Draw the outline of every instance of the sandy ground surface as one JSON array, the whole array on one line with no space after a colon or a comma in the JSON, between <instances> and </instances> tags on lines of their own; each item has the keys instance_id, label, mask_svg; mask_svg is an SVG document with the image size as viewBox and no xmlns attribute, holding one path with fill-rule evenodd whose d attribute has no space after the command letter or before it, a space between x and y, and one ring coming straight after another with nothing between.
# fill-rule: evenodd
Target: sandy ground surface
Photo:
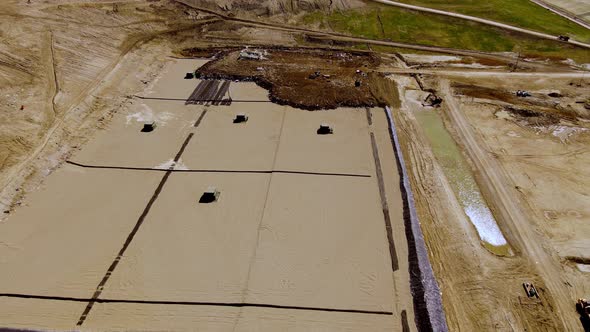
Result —
<instances>
[{"instance_id":1,"label":"sandy ground surface","mask_svg":"<svg viewBox=\"0 0 590 332\"><path fill-rule=\"evenodd\" d=\"M265 102L235 102L230 106L185 105L182 101L136 99L118 112L71 160L91 166L99 165L154 168L163 161L174 158L187 135L195 133L182 154L183 171L203 168L237 170L286 170L306 172L350 173L354 176L271 173L212 173L170 172L142 224L101 291L99 299L132 301L128 303L95 303L81 328L93 330L156 330L160 329L253 330L402 330L401 312L405 310L410 329L414 330L407 257L397 171L385 121L368 125L366 111L376 119L384 120L383 110L345 109L320 112L302 111ZM156 170L95 169L66 164L48 177L41 189L28 196L21 206L1 226L1 269L7 270L0 293L56 297L52 299L1 297L2 325L50 329L74 327L82 311L120 249L165 172ZM374 131L387 184L386 189L400 268L393 272L369 136ZM181 75L190 66L200 65L199 60L174 60L146 93L166 98L189 84ZM232 83L231 95L261 98L266 93L252 84ZM141 117L135 115L148 107L159 124L154 132L140 133ZM210 204L197 204L200 194L211 184L221 191L220 201ZM335 125L335 135L319 136L315 131L322 121ZM249 113L249 122L233 125L232 120L237 111ZM269 304L279 308L226 306L227 303ZM247 156L257 145L261 147L252 159ZM171 82L179 82L179 89L170 89ZM330 312L323 309L338 309L346 312ZM198 128L191 127L202 116ZM75 303L63 297L80 299ZM193 89L199 81L192 80Z\"/></svg>"},{"instance_id":2,"label":"sandy ground surface","mask_svg":"<svg viewBox=\"0 0 590 332\"><path fill-rule=\"evenodd\" d=\"M576 122L562 121L558 123L546 125L537 125L521 121L513 116L503 117L498 113L502 108L492 104L471 103L464 99L466 117L473 123L478 123L476 131L488 148L490 153L494 154L506 171L518 192L518 198L524 202L530 214L530 226L542 235L542 241L549 251L562 265L562 278L572 286L567 288L570 297L580 297L589 292L588 274L581 271L576 267L576 261L583 261L587 259L590 248L589 229L587 221L590 217L587 201L590 175L588 167L588 148L590 127L586 121ZM568 85L568 81L554 81L555 86L561 88L562 94L575 95L576 89ZM528 83L542 93L542 82Z\"/></svg>"},{"instance_id":3,"label":"sandy ground surface","mask_svg":"<svg viewBox=\"0 0 590 332\"><path fill-rule=\"evenodd\" d=\"M460 210L454 193L424 134L424 129L416 119L416 112L423 111L415 91L422 90L414 78L394 76L402 88L400 94L406 99L396 116L413 176L418 209L434 269L440 284L450 330L583 330L573 306L577 298L588 292L588 277L576 266L576 261L584 261L588 239L585 183L588 171L586 158L587 134L587 111L575 101L583 100L584 82L578 78L523 77L511 83L497 76L455 76L456 84L471 84L495 89L496 98L480 97L447 91L443 96L443 105L440 109L447 127L470 159L475 144L485 157L497 160L498 164L491 163L483 168L473 161L476 179L503 232L516 254L509 258L501 258L485 250L472 226ZM553 119L563 118L548 124L544 117L527 119L504 113L507 106L535 110ZM512 226L518 213L512 212L506 218L501 211L504 198L517 202L522 216L515 231ZM540 300L533 301L524 295L521 284L526 281L532 281L543 289ZM445 92L437 76L421 76L422 84L426 87ZM512 99L512 92L524 86L534 92L531 99ZM463 129L453 117L458 115L468 121L472 141L465 140ZM484 179L492 174L498 179L491 187ZM557 101L548 97L548 93L558 91L562 96ZM499 196L495 187L505 188L504 196Z\"/></svg>"},{"instance_id":4,"label":"sandy ground surface","mask_svg":"<svg viewBox=\"0 0 590 332\"><path fill-rule=\"evenodd\" d=\"M410 330L415 330L406 241L397 168L382 109L368 110L374 124L368 125L364 108L311 113L269 103L268 92L252 83L231 83L228 94L235 102L230 106L183 105L199 81L181 79L205 59L176 60L168 56L195 44L195 35L221 45L250 41L296 45L294 30L251 23L238 28L227 22L193 30L189 26L208 19L190 9L152 7L153 2L109 2L71 1L59 8L53 0L28 6L19 1L0 2L0 145L0 206L4 220L0 222L0 326L45 329L72 329L95 294L109 302L95 302L81 329L96 330L182 330L197 327L204 330L404 330L401 319L405 311ZM577 297L588 296L588 194L588 114L583 105L588 85L582 72L560 72L546 64L534 63L539 72L508 72L495 61L511 57L497 54L480 63L468 58L430 61L426 55L414 56L416 68L405 68L403 58L383 70L402 82L402 105L393 109L412 178L422 227L441 291L450 330L470 331L501 330L581 330L572 306ZM502 258L485 249L457 200L416 119L405 90L423 90L408 74L417 74L426 89L433 88L446 99L453 98L453 108L444 103L439 112L468 159L475 149L493 168L471 164L480 187L515 255ZM386 201L390 212L399 268L392 273L369 133L374 133L382 167ZM517 201L522 218L516 230L504 219L496 201ZM223 190L219 202L207 206L195 204L201 192L211 184ZM506 112L507 105L554 114L524 119L522 114ZM487 172L506 175L494 186L508 190L498 197L484 179ZM540 300L525 298L523 281L533 282L541 292ZM334 125L335 135L319 137L314 132L321 121ZM480 88L462 89L455 84L482 86L503 92L482 97ZM155 120L159 127L149 134L138 131L145 120ZM516 89L532 90L534 97L519 101L512 95ZM271 169L300 172L351 173L334 175L271 173ZM339 40L397 46L402 44L343 37ZM247 124L232 124L236 112L250 115ZM87 168L62 163L66 160L94 166L112 166L116 169ZM136 233L133 229L147 206L151 206ZM197 173L198 169L237 171L232 173ZM170 24L165 17L183 18L183 26ZM171 43L153 38L169 30ZM124 253L119 254L129 234L135 234ZM179 160L173 162L183 142L188 142ZM563 95L557 102L546 94L557 91ZM191 126L207 111L197 130ZM450 80L442 90L438 78ZM112 272L106 272L114 262L120 262ZM266 301L276 307L256 307ZM477 71L456 68L467 64ZM461 96L466 91L479 92L472 96ZM346 312L321 311L328 307ZM97 285L108 275L105 287ZM323 38L339 39L326 33Z\"/></svg>"}]
</instances>

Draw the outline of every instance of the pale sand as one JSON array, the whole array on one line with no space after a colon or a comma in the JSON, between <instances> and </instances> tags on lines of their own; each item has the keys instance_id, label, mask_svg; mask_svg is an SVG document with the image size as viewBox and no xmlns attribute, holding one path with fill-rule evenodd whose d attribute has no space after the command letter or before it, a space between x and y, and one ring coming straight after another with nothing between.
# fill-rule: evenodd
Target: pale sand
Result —
<instances>
[{"instance_id":1,"label":"pale sand","mask_svg":"<svg viewBox=\"0 0 590 332\"><path fill-rule=\"evenodd\" d=\"M369 135L367 129L367 121L364 109L348 109L344 108L335 110L313 112L291 109L286 114L275 169L317 172L368 174L373 170L373 160ZM334 135L317 135L316 131L322 122L334 126Z\"/></svg>"},{"instance_id":2,"label":"pale sand","mask_svg":"<svg viewBox=\"0 0 590 332\"><path fill-rule=\"evenodd\" d=\"M0 326L5 327L28 329L36 329L45 330L49 328L57 330L71 330L75 327L75 323L87 304L86 303L53 301L30 299L2 298L0 302Z\"/></svg>"},{"instance_id":3,"label":"pale sand","mask_svg":"<svg viewBox=\"0 0 590 332\"><path fill-rule=\"evenodd\" d=\"M107 128L101 131L77 153L70 159L76 162L91 165L131 167L154 168L174 158L188 134L193 128L194 123L202 111L202 106L185 106L183 102L176 102L147 100L136 103L130 110L117 113ZM155 119L157 126L154 131L147 133L141 132L144 121ZM149 109L145 108L144 103Z\"/></svg>"},{"instance_id":4,"label":"pale sand","mask_svg":"<svg viewBox=\"0 0 590 332\"><path fill-rule=\"evenodd\" d=\"M192 140L187 147L182 159L189 169L255 170L271 170L273 166L274 156L280 133L282 119L285 113L285 107L266 102L267 103L234 103L228 107L210 107ZM233 124L233 119L237 113L248 113L249 119L246 123Z\"/></svg>"},{"instance_id":5,"label":"pale sand","mask_svg":"<svg viewBox=\"0 0 590 332\"><path fill-rule=\"evenodd\" d=\"M92 314L85 324L84 330L94 331L98 330L121 331L137 330L144 331L166 331L170 330L181 331L212 331L216 332L235 331L320 331L324 332L335 331L401 331L398 317L392 316L351 314L260 308L245 308L242 313L242 317L236 326L236 319L239 314L239 308L204 306L158 305L131 304L96 304Z\"/></svg>"},{"instance_id":6,"label":"pale sand","mask_svg":"<svg viewBox=\"0 0 590 332\"><path fill-rule=\"evenodd\" d=\"M245 293L245 302L264 303L287 305L383 311L391 311L393 288L389 255L376 182L375 178L360 178L274 174L272 180L263 220L260 226L259 239L252 262L252 269Z\"/></svg>"},{"instance_id":7,"label":"pale sand","mask_svg":"<svg viewBox=\"0 0 590 332\"><path fill-rule=\"evenodd\" d=\"M229 94L233 100L240 101L269 101L269 95L268 91L259 87L256 83L252 82L232 82L231 86L230 84Z\"/></svg>"},{"instance_id":8,"label":"pale sand","mask_svg":"<svg viewBox=\"0 0 590 332\"><path fill-rule=\"evenodd\" d=\"M171 176L143 225L102 294L104 298L185 301L197 301L240 302L249 264L249 259L256 241L257 228L261 218L269 175L263 174L198 174L176 173ZM222 192L219 201L211 204L198 204L202 192L210 185L214 185Z\"/></svg>"},{"instance_id":9,"label":"pale sand","mask_svg":"<svg viewBox=\"0 0 590 332\"><path fill-rule=\"evenodd\" d=\"M173 173L100 295L104 299L209 302L245 302L278 305L393 312L392 316L382 315L269 308L96 303L82 329L87 330L187 330L228 331L289 330L354 331L401 330L400 312L407 310L410 325L414 331L398 177L385 125L374 126L385 175L400 270L392 272L365 110L346 109L312 113L268 103L235 103L228 107L184 106L184 102L147 102L155 115L170 112L152 134L139 133L137 108L115 115L108 128L95 137L74 159L79 162L113 166L154 167L172 159L190 131L196 132L181 158L188 169L279 170L367 174L372 177L353 177L281 174ZM28 203L0 227L0 260L4 273L0 278L1 292L90 298L163 176L162 172L88 169L66 165L48 178L44 188L26 198ZM73 326L86 303L27 300L33 308L27 309L23 301L3 298L0 302L14 319L5 321L12 326L67 328ZM222 191L219 202L199 205L198 198L210 184ZM233 94L256 97L265 91L251 84L232 84ZM315 132L322 121L335 125L335 135L319 136ZM235 125L231 121L237 112L249 113L249 122ZM204 109L209 109L198 129L190 127ZM158 91L174 71L168 70L153 91ZM26 326L30 312L40 314Z\"/></svg>"},{"instance_id":10,"label":"pale sand","mask_svg":"<svg viewBox=\"0 0 590 332\"><path fill-rule=\"evenodd\" d=\"M184 99L188 98L193 91L200 82L198 79L184 79L186 73L194 71L209 61L204 59L175 59L173 63L165 67L165 71L161 74L160 78L155 82L155 86L144 92L144 96L163 98Z\"/></svg>"},{"instance_id":11,"label":"pale sand","mask_svg":"<svg viewBox=\"0 0 590 332\"><path fill-rule=\"evenodd\" d=\"M29 195L25 207L20 208L0 226L0 293L16 293L53 296L90 297L130 232L161 178L161 174L153 174L142 172L124 172L108 170L95 170L89 171L70 165L65 165L48 178L44 186L38 191Z\"/></svg>"}]
</instances>

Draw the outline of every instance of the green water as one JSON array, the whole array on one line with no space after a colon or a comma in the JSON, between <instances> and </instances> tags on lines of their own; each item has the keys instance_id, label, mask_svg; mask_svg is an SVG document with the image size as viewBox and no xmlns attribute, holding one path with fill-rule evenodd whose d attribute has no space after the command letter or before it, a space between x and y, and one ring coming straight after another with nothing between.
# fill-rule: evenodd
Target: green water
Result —
<instances>
[{"instance_id":1,"label":"green water","mask_svg":"<svg viewBox=\"0 0 590 332\"><path fill-rule=\"evenodd\" d=\"M506 256L511 254L510 248L495 220L492 213L485 202L469 166L459 148L444 126L441 116L434 110L423 110L413 112L430 144L433 152L438 162L441 166L464 211L476 229L485 248L497 255Z\"/></svg>"}]
</instances>

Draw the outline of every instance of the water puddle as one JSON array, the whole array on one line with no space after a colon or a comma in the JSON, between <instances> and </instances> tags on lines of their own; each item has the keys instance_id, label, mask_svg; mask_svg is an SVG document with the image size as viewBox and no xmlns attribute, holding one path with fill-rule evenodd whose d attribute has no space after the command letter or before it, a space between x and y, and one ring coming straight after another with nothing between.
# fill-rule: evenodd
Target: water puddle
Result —
<instances>
[{"instance_id":1,"label":"water puddle","mask_svg":"<svg viewBox=\"0 0 590 332\"><path fill-rule=\"evenodd\" d=\"M511 256L512 252L483 197L467 162L453 139L447 131L439 114L435 110L427 109L413 112L423 130L432 148L434 155L441 166L466 214L476 229L485 248L496 255L505 256Z\"/></svg>"}]
</instances>

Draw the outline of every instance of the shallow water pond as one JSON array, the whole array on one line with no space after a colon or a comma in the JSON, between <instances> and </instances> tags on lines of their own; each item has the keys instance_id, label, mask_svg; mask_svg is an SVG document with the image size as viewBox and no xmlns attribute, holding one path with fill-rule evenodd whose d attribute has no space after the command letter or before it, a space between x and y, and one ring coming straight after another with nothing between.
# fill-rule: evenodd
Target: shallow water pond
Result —
<instances>
[{"instance_id":1,"label":"shallow water pond","mask_svg":"<svg viewBox=\"0 0 590 332\"><path fill-rule=\"evenodd\" d=\"M506 256L511 254L510 248L497 224L491 211L485 202L469 166L459 148L444 126L442 119L436 110L421 110L414 113L432 148L433 153L441 166L467 216L475 227L486 249L498 255Z\"/></svg>"}]
</instances>

